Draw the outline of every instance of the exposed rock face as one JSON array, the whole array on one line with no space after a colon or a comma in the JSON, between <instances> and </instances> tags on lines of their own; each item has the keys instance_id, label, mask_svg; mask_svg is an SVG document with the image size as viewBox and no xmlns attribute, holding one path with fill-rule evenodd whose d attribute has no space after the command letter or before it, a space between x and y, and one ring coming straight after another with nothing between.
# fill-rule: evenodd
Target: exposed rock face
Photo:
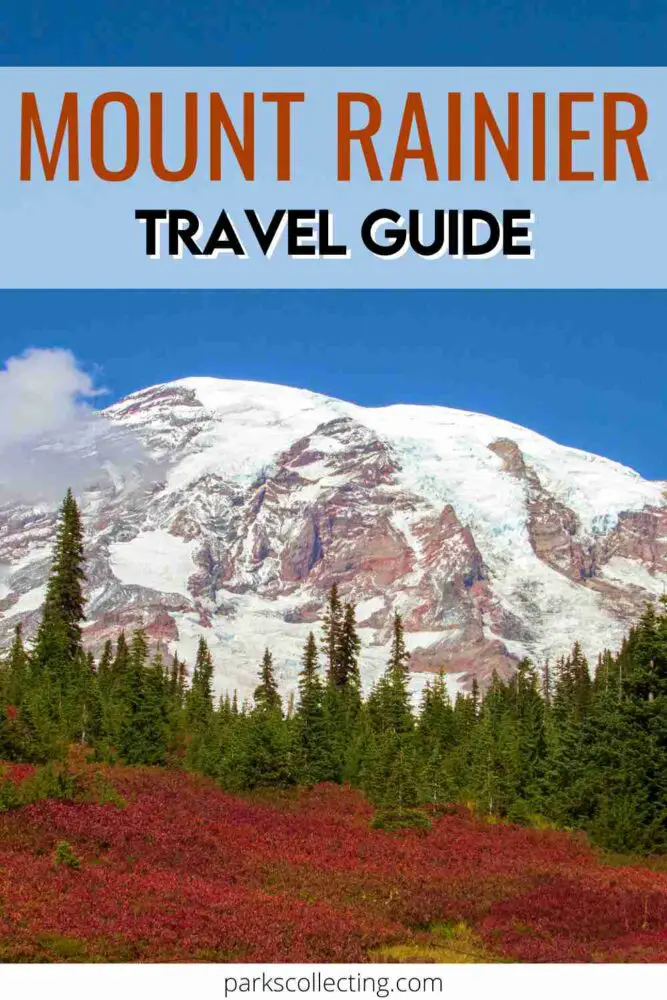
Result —
<instances>
[{"instance_id":1,"label":"exposed rock face","mask_svg":"<svg viewBox=\"0 0 667 1000\"><path fill-rule=\"evenodd\" d=\"M81 497L87 538L88 642L96 648L122 628L145 627L150 637L190 658L201 633L209 639L219 668L218 687L253 688L256 666L265 645L272 646L286 686L294 685L302 643L318 621L328 588L337 581L345 599L355 601L364 644L363 673L369 683L383 667L393 611L403 613L415 677L442 669L466 684L475 675L486 683L494 670L506 676L521 655L539 659L566 651L577 637L590 653L618 643L629 621L667 582L667 507L662 483L651 483L613 462L560 446L522 428L489 417L434 407L399 406L373 410L284 387L206 379L189 379L140 391L106 411L107 419L136 433L162 473L148 487L100 486ZM6 504L0 508L0 637L5 643L19 618L30 632L38 622L55 530L55 511Z\"/></svg>"},{"instance_id":2,"label":"exposed rock face","mask_svg":"<svg viewBox=\"0 0 667 1000\"><path fill-rule=\"evenodd\" d=\"M524 486L530 542L537 557L574 580L586 579L593 575L594 555L578 539L580 535L580 525L574 512L544 489L534 469L526 464L517 443L507 439L498 439L488 446L502 458L504 471L521 482Z\"/></svg>"},{"instance_id":3,"label":"exposed rock face","mask_svg":"<svg viewBox=\"0 0 667 1000\"><path fill-rule=\"evenodd\" d=\"M652 573L667 573L667 508L647 508L638 512L622 512L615 527L605 539L604 552L605 561L618 557L639 562Z\"/></svg>"}]
</instances>

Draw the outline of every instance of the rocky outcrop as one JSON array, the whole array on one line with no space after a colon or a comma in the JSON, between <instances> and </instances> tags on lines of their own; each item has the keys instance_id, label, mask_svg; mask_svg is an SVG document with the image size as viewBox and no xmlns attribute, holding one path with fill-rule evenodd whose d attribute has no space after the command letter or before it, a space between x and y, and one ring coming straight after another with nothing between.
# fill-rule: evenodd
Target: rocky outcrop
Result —
<instances>
[{"instance_id":1,"label":"rocky outcrop","mask_svg":"<svg viewBox=\"0 0 667 1000\"><path fill-rule=\"evenodd\" d=\"M602 547L601 562L608 563L614 556L642 564L651 573L667 573L667 508L647 508L638 512L622 512L615 526L606 537Z\"/></svg>"},{"instance_id":2,"label":"rocky outcrop","mask_svg":"<svg viewBox=\"0 0 667 1000\"><path fill-rule=\"evenodd\" d=\"M534 469L526 463L517 443L507 439L498 439L490 444L489 448L502 459L504 472L520 481L525 488L526 506L530 541L537 557L573 580L585 580L593 576L595 571L595 551L581 542L579 522L574 512L544 489Z\"/></svg>"}]
</instances>

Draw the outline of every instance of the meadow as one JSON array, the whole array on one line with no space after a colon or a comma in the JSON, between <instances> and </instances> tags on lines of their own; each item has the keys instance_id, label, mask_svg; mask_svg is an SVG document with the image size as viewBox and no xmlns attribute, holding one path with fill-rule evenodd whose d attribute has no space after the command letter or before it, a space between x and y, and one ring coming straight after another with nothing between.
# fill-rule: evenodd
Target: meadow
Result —
<instances>
[{"instance_id":1,"label":"meadow","mask_svg":"<svg viewBox=\"0 0 667 1000\"><path fill-rule=\"evenodd\" d=\"M225 793L209 779L166 769L79 764L76 795L50 797L0 810L0 959L5 962L64 961L200 961L281 962L446 961L600 962L667 961L667 874L649 862L615 864L591 848L583 835L481 820L461 805L432 811L430 828L391 832L372 827L374 810L359 791L331 784L239 796ZM36 778L29 765L7 765L3 785L20 788Z\"/></svg>"}]
</instances>

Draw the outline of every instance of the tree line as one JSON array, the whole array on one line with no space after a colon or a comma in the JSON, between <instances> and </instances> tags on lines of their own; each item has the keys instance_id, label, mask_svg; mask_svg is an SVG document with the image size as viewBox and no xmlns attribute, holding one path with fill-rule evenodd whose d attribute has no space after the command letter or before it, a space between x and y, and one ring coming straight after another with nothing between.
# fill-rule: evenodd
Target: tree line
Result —
<instances>
[{"instance_id":1,"label":"tree line","mask_svg":"<svg viewBox=\"0 0 667 1000\"><path fill-rule=\"evenodd\" d=\"M614 851L644 853L667 851L667 602L649 605L616 654L605 651L592 672L577 641L569 655L539 670L526 658L507 681L496 674L483 694L476 683L451 700L443 672L428 681L416 712L409 691L409 661L400 614L394 616L390 652L385 672L364 697L359 668L361 652L353 604L342 601L335 585L330 590L318 642L311 632L303 650L297 697L284 704L276 680L272 652L264 653L253 698L240 704L235 693L214 700L212 656L204 638L200 639L191 675L177 654L166 660L161 651L151 652L144 631L107 641L97 661L82 641L84 565L83 531L76 501L69 491L61 508L53 560L41 621L30 649L18 625L9 654L0 663L0 759L41 763L64 758L71 743L86 744L99 761L184 768L212 777L230 791L345 781L361 788L389 826L426 822L424 807L463 803L487 817L585 830L595 842Z\"/></svg>"}]
</instances>

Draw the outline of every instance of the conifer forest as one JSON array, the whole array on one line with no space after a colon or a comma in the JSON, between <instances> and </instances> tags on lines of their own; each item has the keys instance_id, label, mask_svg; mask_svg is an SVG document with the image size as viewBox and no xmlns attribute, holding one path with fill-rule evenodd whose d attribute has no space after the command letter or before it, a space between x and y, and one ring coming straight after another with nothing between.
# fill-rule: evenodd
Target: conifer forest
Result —
<instances>
[{"instance_id":1,"label":"conifer forest","mask_svg":"<svg viewBox=\"0 0 667 1000\"><path fill-rule=\"evenodd\" d=\"M62 506L41 624L30 642L18 627L0 668L0 903L0 959L53 960L210 957L258 960L461 960L449 952L524 960L597 960L666 957L667 877L660 873L660 855L667 850L667 602L648 606L617 652L604 651L589 665L574 635L570 653L552 664L519 663L513 676L449 696L444 672L432 675L417 706L409 693L409 659L400 614L394 616L391 649L383 676L364 694L361 683L362 652L353 608L332 586L321 625L305 642L297 695L285 701L277 685L272 651L263 653L253 699L241 702L233 690L214 698L214 662L203 637L192 665L153 647L142 630L107 641L97 658L84 647L85 542L77 503L69 491ZM90 879L120 878L134 864L150 881L150 905L130 906L136 926L118 939L109 930L117 917L102 917L101 888L82 878L89 861ZM59 926L34 903L19 920L12 893L23 901L55 879ZM195 904L177 876L185 857L192 880L223 868L222 881L191 890L218 913L213 924L203 902ZM164 919L155 872L169 883L175 918ZM621 857L638 866L609 881L610 859ZM214 893L240 893L244 878L258 896L222 900ZM114 886L112 905L127 908L128 883ZM163 916L160 930L141 923L157 907ZM179 920L192 924L182 941ZM521 922L535 933L515 932Z\"/></svg>"}]
</instances>

